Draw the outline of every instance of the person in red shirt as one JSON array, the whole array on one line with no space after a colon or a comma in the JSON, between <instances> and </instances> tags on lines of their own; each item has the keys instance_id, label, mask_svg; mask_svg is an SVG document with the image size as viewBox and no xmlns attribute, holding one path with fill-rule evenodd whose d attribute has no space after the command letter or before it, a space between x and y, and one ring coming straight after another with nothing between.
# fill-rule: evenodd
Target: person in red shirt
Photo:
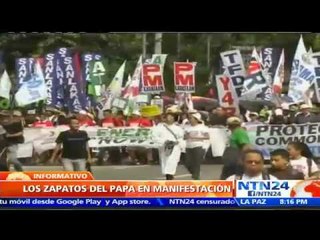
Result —
<instances>
[{"instance_id":1,"label":"person in red shirt","mask_svg":"<svg viewBox=\"0 0 320 240\"><path fill-rule=\"evenodd\" d=\"M114 117L114 122L116 127L122 127L126 126L126 123L125 116L122 110L118 110L115 119Z\"/></svg>"},{"instance_id":2,"label":"person in red shirt","mask_svg":"<svg viewBox=\"0 0 320 240\"><path fill-rule=\"evenodd\" d=\"M97 160L98 165L102 165L103 164L103 160L105 156L105 152L108 151L109 155L109 160L111 164L121 164L121 152L119 147L104 147L106 148L101 148L99 149L98 158L98 162ZM116 117L113 117L110 109L104 111L104 118L101 122L101 126L104 127L110 128L119 127L125 126L125 123L123 117L122 119L121 111L119 115L119 111Z\"/></svg>"},{"instance_id":3,"label":"person in red shirt","mask_svg":"<svg viewBox=\"0 0 320 240\"><path fill-rule=\"evenodd\" d=\"M45 115L41 114L37 121L32 124L32 127L38 128L49 127L53 127L53 123L49 120L47 119Z\"/></svg>"},{"instance_id":4,"label":"person in red shirt","mask_svg":"<svg viewBox=\"0 0 320 240\"><path fill-rule=\"evenodd\" d=\"M103 127L115 127L115 120L110 109L108 109L104 111L104 118L102 120L100 125Z\"/></svg>"},{"instance_id":5,"label":"person in red shirt","mask_svg":"<svg viewBox=\"0 0 320 240\"><path fill-rule=\"evenodd\" d=\"M129 118L129 120L127 122L127 126L132 127L139 127L140 125L141 119L141 115L139 111L134 111L132 114L131 118Z\"/></svg>"},{"instance_id":6,"label":"person in red shirt","mask_svg":"<svg viewBox=\"0 0 320 240\"><path fill-rule=\"evenodd\" d=\"M133 164L147 164L149 160L151 163L152 159L152 153L151 149L147 149L143 147L128 147L127 150L130 159ZM150 119L142 117L139 111L135 111L132 113L132 117L128 120L127 126L132 127L152 127L153 123Z\"/></svg>"},{"instance_id":7,"label":"person in red shirt","mask_svg":"<svg viewBox=\"0 0 320 240\"><path fill-rule=\"evenodd\" d=\"M94 116L92 114L88 113L87 112L82 110L83 111L80 111L78 116L77 118L79 121L80 127L83 126L95 126L96 124L97 123L93 120L94 118Z\"/></svg>"}]
</instances>

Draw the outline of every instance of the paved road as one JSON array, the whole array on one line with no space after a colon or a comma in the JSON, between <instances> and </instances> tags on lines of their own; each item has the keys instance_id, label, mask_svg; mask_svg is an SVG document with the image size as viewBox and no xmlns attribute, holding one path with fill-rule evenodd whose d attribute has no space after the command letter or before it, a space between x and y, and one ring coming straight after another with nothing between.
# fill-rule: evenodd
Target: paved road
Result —
<instances>
[{"instance_id":1,"label":"paved road","mask_svg":"<svg viewBox=\"0 0 320 240\"><path fill-rule=\"evenodd\" d=\"M100 180L161 180L165 179L161 173L160 166L156 165L141 165L137 166L93 166L92 169L95 179ZM202 165L201 170L201 180L214 180L219 179L220 173L221 173L222 165ZM25 166L24 169L26 171L58 171L63 170L61 166ZM179 165L176 173L175 180L191 180L191 175L187 171L183 165Z\"/></svg>"}]
</instances>

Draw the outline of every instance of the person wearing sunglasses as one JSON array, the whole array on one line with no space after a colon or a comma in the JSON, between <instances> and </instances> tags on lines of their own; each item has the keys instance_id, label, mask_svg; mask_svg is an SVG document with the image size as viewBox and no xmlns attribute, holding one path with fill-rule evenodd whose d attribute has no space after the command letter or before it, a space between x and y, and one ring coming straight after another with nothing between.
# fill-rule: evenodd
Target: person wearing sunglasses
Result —
<instances>
[{"instance_id":1,"label":"person wearing sunglasses","mask_svg":"<svg viewBox=\"0 0 320 240\"><path fill-rule=\"evenodd\" d=\"M276 180L278 179L274 176L265 172L264 167L264 160L263 155L260 151L256 150L248 150L243 153L242 163L243 165L243 172L242 174L238 174L232 175L225 180Z\"/></svg>"}]
</instances>

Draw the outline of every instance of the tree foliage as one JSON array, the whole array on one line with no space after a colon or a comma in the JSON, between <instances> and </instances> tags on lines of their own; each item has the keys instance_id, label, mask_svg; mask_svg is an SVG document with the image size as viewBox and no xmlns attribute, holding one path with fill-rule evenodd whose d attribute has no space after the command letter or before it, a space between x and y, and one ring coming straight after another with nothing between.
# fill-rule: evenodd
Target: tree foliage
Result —
<instances>
[{"instance_id":1,"label":"tree foliage","mask_svg":"<svg viewBox=\"0 0 320 240\"><path fill-rule=\"evenodd\" d=\"M232 49L233 46L244 46L271 47L284 48L286 56L286 72L290 72L291 64L300 35L297 33L181 33L180 38L180 44L178 41L178 34L174 33L164 33L162 41L162 52L168 54L164 72L164 77L166 84L166 88L169 92L173 90L173 61L193 61L197 62L196 74L197 90L199 94L204 94L206 89L206 85L211 70L217 75L219 70L220 52ZM14 74L15 69L15 58L24 57L35 57L52 52L60 47L70 47L82 53L87 52L96 52L100 53L108 59L108 75L111 79L124 60L127 60L127 65L125 73L125 78L129 74L133 73L137 60L142 53L142 33L89 33L83 34L67 33L15 34L8 34L2 33L0 36L0 48L4 53L3 58L6 64L7 69L10 75ZM312 46L314 52L320 51L320 34L303 34L307 49ZM154 50L154 34L148 32L147 37L147 53L150 57ZM208 41L210 41L210 59L209 66L207 61L208 57Z\"/></svg>"}]
</instances>

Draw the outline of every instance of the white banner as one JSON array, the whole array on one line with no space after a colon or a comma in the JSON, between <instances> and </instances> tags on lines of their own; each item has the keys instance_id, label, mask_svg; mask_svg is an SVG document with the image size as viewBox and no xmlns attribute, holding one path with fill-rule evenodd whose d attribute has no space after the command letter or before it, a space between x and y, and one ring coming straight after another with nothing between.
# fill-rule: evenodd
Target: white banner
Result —
<instances>
[{"instance_id":1,"label":"white banner","mask_svg":"<svg viewBox=\"0 0 320 240\"><path fill-rule=\"evenodd\" d=\"M289 142L295 141L299 141L307 144L310 149L315 157L320 157L320 144L319 146L320 138L320 123L308 123L310 124L290 125L250 125L246 126L249 136L251 143L257 148L263 151L265 157L269 156L270 151L281 148L285 150Z\"/></svg>"},{"instance_id":2,"label":"white banner","mask_svg":"<svg viewBox=\"0 0 320 240\"><path fill-rule=\"evenodd\" d=\"M218 93L219 101L220 106L224 108L233 115L235 114L239 114L239 101L232 82L229 77L222 75L217 75L216 77L216 81Z\"/></svg>"},{"instance_id":3,"label":"white banner","mask_svg":"<svg viewBox=\"0 0 320 240\"><path fill-rule=\"evenodd\" d=\"M241 54L239 50L231 50L233 51L229 51L220 53L223 63L226 68L228 74L232 81L238 96L241 96L241 93L245 76L246 76L246 73Z\"/></svg>"}]
</instances>

